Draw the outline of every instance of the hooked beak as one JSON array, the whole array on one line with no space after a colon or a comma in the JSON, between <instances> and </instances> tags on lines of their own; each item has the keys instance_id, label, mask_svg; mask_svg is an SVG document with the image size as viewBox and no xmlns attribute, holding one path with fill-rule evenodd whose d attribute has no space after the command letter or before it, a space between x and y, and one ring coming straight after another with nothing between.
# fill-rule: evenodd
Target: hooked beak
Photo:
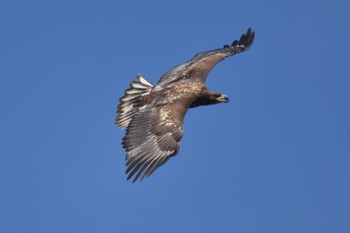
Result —
<instances>
[{"instance_id":1,"label":"hooked beak","mask_svg":"<svg viewBox=\"0 0 350 233\"><path fill-rule=\"evenodd\" d=\"M228 103L229 101L229 97L225 95L219 95L221 96L217 97L217 99L219 102L223 102Z\"/></svg>"}]
</instances>

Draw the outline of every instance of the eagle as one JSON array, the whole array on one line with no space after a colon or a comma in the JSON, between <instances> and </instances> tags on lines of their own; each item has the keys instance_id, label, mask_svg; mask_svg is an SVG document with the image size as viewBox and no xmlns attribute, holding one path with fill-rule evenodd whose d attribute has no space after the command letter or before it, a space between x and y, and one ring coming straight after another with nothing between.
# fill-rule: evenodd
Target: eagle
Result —
<instances>
[{"instance_id":1,"label":"eagle","mask_svg":"<svg viewBox=\"0 0 350 233\"><path fill-rule=\"evenodd\" d=\"M145 78L142 74L138 73L137 76L138 81L132 81L122 97L117 108L117 115L115 124L126 131L125 135L122 140L122 145L126 152L126 168L127 180L133 177L133 182L139 179L142 180L146 177L148 177L158 168L179 152L180 144L184 130L183 123L184 117L188 109L200 106L222 103L228 103L229 97L218 92L211 91L206 88L205 83L208 74L216 64L226 58L247 50L253 44L255 33L249 28L246 33L241 36L239 40L234 40L231 45L225 45L221 48L199 53L186 63L176 66L162 76L155 86Z\"/></svg>"}]
</instances>

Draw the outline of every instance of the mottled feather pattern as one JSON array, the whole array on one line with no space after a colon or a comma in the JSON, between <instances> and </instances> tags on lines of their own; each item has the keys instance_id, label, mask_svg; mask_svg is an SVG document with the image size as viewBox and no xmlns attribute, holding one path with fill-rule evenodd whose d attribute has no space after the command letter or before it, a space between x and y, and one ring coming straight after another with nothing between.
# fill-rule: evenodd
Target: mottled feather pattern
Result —
<instances>
[{"instance_id":1,"label":"mottled feather pattern","mask_svg":"<svg viewBox=\"0 0 350 233\"><path fill-rule=\"evenodd\" d=\"M122 143L127 152L126 159L126 166L128 166L126 173L129 173L128 179L135 175L133 182L140 178L141 180L153 173L154 170L163 164L172 156L178 152L180 145L180 141L183 133L182 122L174 122L173 117L177 119L183 118L184 114L177 112L177 114L181 114L180 118L174 117L175 109L177 109L172 106L167 105L153 108L146 108L136 113L130 123Z\"/></svg>"},{"instance_id":2,"label":"mottled feather pattern","mask_svg":"<svg viewBox=\"0 0 350 233\"><path fill-rule=\"evenodd\" d=\"M179 152L181 139L183 135L183 120L186 113L189 108L225 102L228 102L228 96L222 94L217 92L209 91L205 86L205 82L209 73L216 64L225 58L244 51L250 48L254 40L255 34L249 27L246 33L241 36L239 40L235 40L231 45L226 45L222 48L196 54L190 61L175 67L161 77L158 83L154 86L140 75L137 76L139 81L130 83L130 87L121 99L117 109L119 114L116 120L116 124L122 128L126 128L126 134L122 141L122 145L126 152L127 179L133 178L133 182L139 179L141 180L149 176L158 168Z\"/></svg>"},{"instance_id":3,"label":"mottled feather pattern","mask_svg":"<svg viewBox=\"0 0 350 233\"><path fill-rule=\"evenodd\" d=\"M183 64L176 66L168 72L162 76L156 86L167 86L177 82L178 80L190 78L197 78L201 79L203 83L205 82L208 74L215 65L219 62L225 58L247 50L249 49L253 42L255 37L255 33L249 28L246 33L241 36L240 40L234 40L231 45L224 45L223 48L202 52L197 54L189 61ZM202 73L197 71L202 69ZM192 72L196 70L197 72Z\"/></svg>"}]
</instances>

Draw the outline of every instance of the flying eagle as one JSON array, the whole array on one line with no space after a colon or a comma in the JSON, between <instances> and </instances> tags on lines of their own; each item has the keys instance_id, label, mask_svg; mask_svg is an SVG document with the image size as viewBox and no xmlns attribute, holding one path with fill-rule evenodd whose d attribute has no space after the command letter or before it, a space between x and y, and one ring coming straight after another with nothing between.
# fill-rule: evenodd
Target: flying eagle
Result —
<instances>
[{"instance_id":1,"label":"flying eagle","mask_svg":"<svg viewBox=\"0 0 350 233\"><path fill-rule=\"evenodd\" d=\"M130 83L130 88L126 90L124 96L120 98L120 102L117 108L118 115L116 119L115 124L126 130L126 134L122 141L123 147L126 151L127 180L134 176L133 183L140 177L140 180L151 175L157 168L167 162L170 158L178 153L180 146L180 142L183 135L183 119L188 109L204 105L208 105L222 103L226 103L230 100L226 95L208 90L205 85L205 82L208 74L217 63L228 57L247 50L253 43L255 33L249 28L245 34L243 34L239 40L235 40L231 45L225 45L221 48L196 54L190 61L175 67L161 77L158 83L155 86L145 79L141 74L137 74L138 81L134 81Z\"/></svg>"}]
</instances>

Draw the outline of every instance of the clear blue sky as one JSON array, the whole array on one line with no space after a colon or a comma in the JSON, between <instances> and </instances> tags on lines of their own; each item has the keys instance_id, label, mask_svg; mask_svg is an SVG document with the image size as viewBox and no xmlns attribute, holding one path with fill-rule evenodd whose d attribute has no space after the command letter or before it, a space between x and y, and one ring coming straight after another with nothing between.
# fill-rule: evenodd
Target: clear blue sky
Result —
<instances>
[{"instance_id":1,"label":"clear blue sky","mask_svg":"<svg viewBox=\"0 0 350 233\"><path fill-rule=\"evenodd\" d=\"M23 232L43 233L82 232L114 233L169 232L309 233L350 232L349 218L350 214L350 134L349 11L350 5L344 1L181 1L88 1L1 1L0 6L0 219L0 232L12 233ZM197 52L217 48L237 38L251 26L256 32L256 40L249 51L227 59L216 66L209 76L207 83L209 89L230 95L230 103L189 110L185 120L185 131L180 154L159 169L148 179L134 184L126 181L123 150L120 144L124 132L113 125L117 101L139 71L154 83L170 68L188 60Z\"/></svg>"}]
</instances>

